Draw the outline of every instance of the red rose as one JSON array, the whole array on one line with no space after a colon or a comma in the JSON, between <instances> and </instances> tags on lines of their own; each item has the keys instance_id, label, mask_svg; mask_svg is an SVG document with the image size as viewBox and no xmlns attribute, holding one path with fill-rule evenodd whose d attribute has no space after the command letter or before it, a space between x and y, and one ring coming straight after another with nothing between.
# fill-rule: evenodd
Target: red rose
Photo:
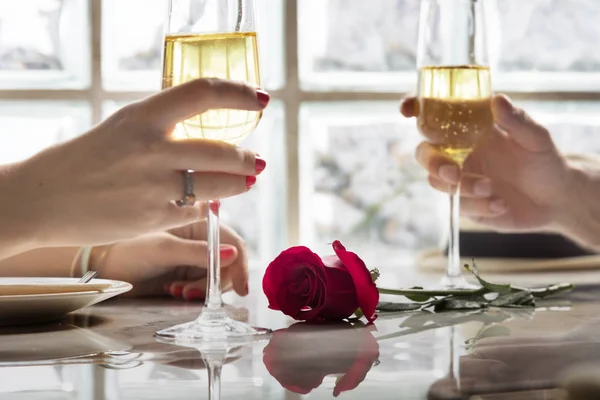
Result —
<instances>
[{"instance_id":1,"label":"red rose","mask_svg":"<svg viewBox=\"0 0 600 400\"><path fill-rule=\"evenodd\" d=\"M270 374L285 388L293 392L301 394L307 394L319 386L327 375L344 374L337 380L333 393L336 397L342 392L354 389L362 382L379 356L379 344L367 328L354 328L351 324L344 322L322 325L314 325L306 323L299 323L273 333L269 342L263 351L263 361Z\"/></svg>"},{"instance_id":2,"label":"red rose","mask_svg":"<svg viewBox=\"0 0 600 400\"><path fill-rule=\"evenodd\" d=\"M379 293L364 262L354 253L347 251L339 241L335 241L332 246L336 254L322 258L304 246L293 247L284 251L270 263L266 270L263 280L263 290L269 302L269 308L280 311L297 320L341 320L350 316L360 307L367 320L371 323L376 317L375 310L379 300Z\"/></svg>"}]
</instances>

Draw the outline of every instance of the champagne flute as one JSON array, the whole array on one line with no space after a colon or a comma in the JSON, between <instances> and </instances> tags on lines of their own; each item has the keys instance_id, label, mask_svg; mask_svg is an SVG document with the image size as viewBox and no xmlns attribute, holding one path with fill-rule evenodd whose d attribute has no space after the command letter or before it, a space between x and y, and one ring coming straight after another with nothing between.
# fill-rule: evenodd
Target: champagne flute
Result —
<instances>
[{"instance_id":1,"label":"champagne flute","mask_svg":"<svg viewBox=\"0 0 600 400\"><path fill-rule=\"evenodd\" d=\"M254 0L169 0L165 28L163 56L163 90L198 78L209 77L244 81L256 87L260 87L260 80ZM199 317L194 321L158 331L158 336L179 341L220 341L224 339L237 340L270 332L266 329L253 327L245 323L233 320L227 314L222 301L219 252L219 200L209 201L207 225L208 229L208 259L209 263L205 304ZM211 110L179 123L172 133L175 139L198 138L217 140L237 144L254 130L263 114L259 111L233 110Z\"/></svg>"},{"instance_id":2,"label":"champagne flute","mask_svg":"<svg viewBox=\"0 0 600 400\"><path fill-rule=\"evenodd\" d=\"M418 129L425 138L461 167L472 150L478 138L493 128L491 76L489 65L483 0L422 0L419 28L417 65L418 69L418 112L417 121ZM462 273L459 249L459 236L460 184L451 188L448 262L442 284L446 288L471 288Z\"/></svg>"}]
</instances>

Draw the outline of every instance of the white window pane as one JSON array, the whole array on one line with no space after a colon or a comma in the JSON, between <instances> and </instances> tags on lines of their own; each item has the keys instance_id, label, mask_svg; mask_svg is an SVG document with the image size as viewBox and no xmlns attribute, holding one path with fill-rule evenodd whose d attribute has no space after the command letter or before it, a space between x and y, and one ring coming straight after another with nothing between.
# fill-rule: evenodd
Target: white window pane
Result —
<instances>
[{"instance_id":1,"label":"white window pane","mask_svg":"<svg viewBox=\"0 0 600 400\"><path fill-rule=\"evenodd\" d=\"M47 147L76 136L89 129L91 120L89 110L85 104L77 103L47 102L28 101L16 102L1 101L0 106L0 159L0 164L15 162L29 157Z\"/></svg>"},{"instance_id":2,"label":"white window pane","mask_svg":"<svg viewBox=\"0 0 600 400\"><path fill-rule=\"evenodd\" d=\"M79 0L29 0L24 2L0 1L0 88L9 89L50 88L55 89L74 88L83 88L89 86L89 69L90 63L88 2Z\"/></svg>"},{"instance_id":3,"label":"white window pane","mask_svg":"<svg viewBox=\"0 0 600 400\"><path fill-rule=\"evenodd\" d=\"M299 2L299 50L301 83L304 88L326 88L346 89L367 88L371 90L396 91L411 89L415 86L416 44L420 2L412 0L303 0Z\"/></svg>"},{"instance_id":4,"label":"white window pane","mask_svg":"<svg viewBox=\"0 0 600 400\"><path fill-rule=\"evenodd\" d=\"M403 119L397 114L397 104L393 102L365 103L309 104L302 109L301 144L301 241L324 253L332 251L326 244L338 239L378 267L389 265L397 266L417 251L439 245L444 233L447 220L447 198L429 187L425 178L425 172L414 160L414 150L422 139L416 129L414 121Z\"/></svg>"},{"instance_id":5,"label":"white window pane","mask_svg":"<svg viewBox=\"0 0 600 400\"><path fill-rule=\"evenodd\" d=\"M103 12L102 43L103 57L102 64L104 87L108 90L114 91L141 90L152 91L160 89L161 77L162 27L166 11L166 0L103 0ZM261 57L261 73L264 87L277 90L282 84L283 79L282 46L282 0L257 0L257 7L259 14L259 42Z\"/></svg>"},{"instance_id":6,"label":"white window pane","mask_svg":"<svg viewBox=\"0 0 600 400\"><path fill-rule=\"evenodd\" d=\"M273 100L266 110L258 127L240 146L254 150L267 161L267 168L259 177L252 190L244 194L223 200L220 215L222 220L235 230L243 237L247 244L252 267L265 268L268 262L274 258L286 244L286 205L285 201L286 165L283 117L283 108L281 103ZM103 113L108 116L125 104L118 104L111 102L106 102Z\"/></svg>"},{"instance_id":7,"label":"white window pane","mask_svg":"<svg viewBox=\"0 0 600 400\"><path fill-rule=\"evenodd\" d=\"M497 88L504 90L528 91L539 90L547 90L594 91L600 88L600 54L597 49L600 36L600 25L597 21L600 10L600 2L593 0L494 0L486 4L497 9L497 17L492 21L491 32L491 49L499 49L497 56L498 72L495 81Z\"/></svg>"}]
</instances>

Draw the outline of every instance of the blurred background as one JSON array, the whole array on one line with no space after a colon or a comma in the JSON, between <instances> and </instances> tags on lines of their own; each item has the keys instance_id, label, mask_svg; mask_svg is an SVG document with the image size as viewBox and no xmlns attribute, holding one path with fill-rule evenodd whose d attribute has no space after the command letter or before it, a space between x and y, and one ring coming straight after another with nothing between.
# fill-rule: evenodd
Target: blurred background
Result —
<instances>
[{"instance_id":1,"label":"blurred background","mask_svg":"<svg viewBox=\"0 0 600 400\"><path fill-rule=\"evenodd\" d=\"M323 252L334 239L340 239L376 267L410 266L415 253L444 243L447 199L430 189L412 154L420 139L413 121L403 120L397 112L399 99L416 86L415 61L419 0L258 0L263 84L274 98L258 129L244 145L254 149L267 159L269 167L252 192L224 202L224 218L248 240L254 268L261 269L285 246L301 243ZM30 0L19 2L0 1L0 163L21 160L52 144L82 133L123 105L160 90L161 40L165 0ZM551 130L562 150L569 152L600 152L600 28L596 16L600 14L600 2L591 0L487 0L495 90L507 92Z\"/></svg>"}]
</instances>

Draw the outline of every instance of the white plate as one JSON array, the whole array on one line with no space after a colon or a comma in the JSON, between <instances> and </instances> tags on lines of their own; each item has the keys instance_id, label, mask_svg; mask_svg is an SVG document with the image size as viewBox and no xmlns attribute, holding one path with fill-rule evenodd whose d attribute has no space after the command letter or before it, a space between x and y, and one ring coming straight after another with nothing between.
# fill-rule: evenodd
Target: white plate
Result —
<instances>
[{"instance_id":1,"label":"white plate","mask_svg":"<svg viewBox=\"0 0 600 400\"><path fill-rule=\"evenodd\" d=\"M0 326L21 325L54 321L59 319L71 312L103 301L128 291L132 289L132 285L125 282L100 279L93 279L89 284L89 288L79 284L76 291L54 293L77 283L77 278L0 278ZM15 288L19 288L18 294L14 294ZM39 293L46 291L50 293Z\"/></svg>"}]
</instances>

